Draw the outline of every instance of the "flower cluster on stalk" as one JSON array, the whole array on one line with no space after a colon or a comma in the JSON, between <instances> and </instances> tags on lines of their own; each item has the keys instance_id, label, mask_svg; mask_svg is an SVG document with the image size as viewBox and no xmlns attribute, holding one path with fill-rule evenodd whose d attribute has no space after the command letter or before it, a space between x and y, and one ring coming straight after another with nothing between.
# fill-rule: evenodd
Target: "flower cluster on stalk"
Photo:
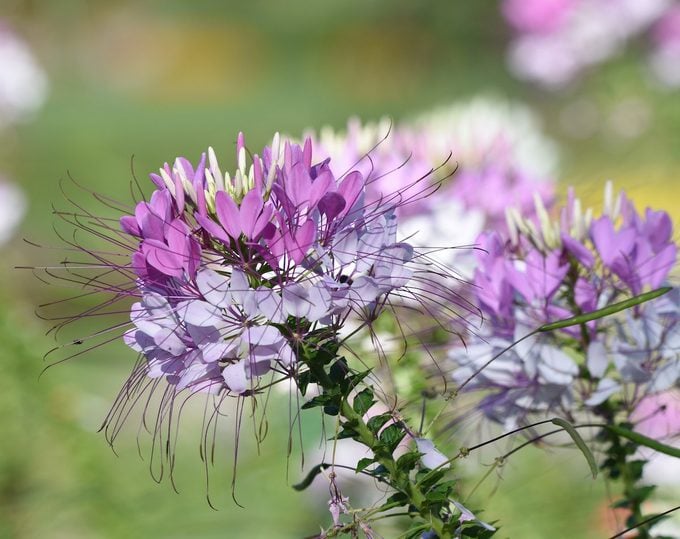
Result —
<instances>
[{"instance_id":1,"label":"flower cluster on stalk","mask_svg":"<svg viewBox=\"0 0 680 539\"><path fill-rule=\"evenodd\" d=\"M211 148L195 167L187 160L179 157L173 165L166 164L152 179L157 188L149 202L139 202L133 215L121 218L121 228L136 245L131 259L141 300L133 304L131 318L134 327L125 334L126 343L148 360L141 367L150 377L163 377L179 391L185 389L238 395L257 391L262 376L268 373L290 378L296 371L296 347L304 344L306 334L324 327L335 332L352 312L361 317L374 317L388 293L405 285L412 274L408 266L413 254L409 244L397 242L393 201L365 202L365 177L356 170L337 178L326 160L313 165L311 140L300 146L275 137L272 145L248 161L243 135L239 135L237 150L238 168L234 174L223 173Z\"/></svg>"},{"instance_id":2,"label":"flower cluster on stalk","mask_svg":"<svg viewBox=\"0 0 680 539\"><path fill-rule=\"evenodd\" d=\"M668 390L680 380L680 303L677 289L656 300L639 305L625 312L523 339L541 325L595 311L614 303L665 285L678 256L671 220L667 213L649 209L640 214L622 191L616 198L607 184L603 214L597 216L585 209L571 191L557 221L552 221L538 197L536 203L538 219L525 219L515 209L508 212L508 237L495 232L481 234L479 240L482 250L477 254L478 266L475 272L475 301L488 319L481 329L472 328L467 349L455 348L448 354L457 366L452 377L467 390L483 390L487 392L478 405L485 415L511 429L540 414L555 414L569 418L579 411L596 409L614 398L618 409L631 413L642 397Z\"/></svg>"}]
</instances>

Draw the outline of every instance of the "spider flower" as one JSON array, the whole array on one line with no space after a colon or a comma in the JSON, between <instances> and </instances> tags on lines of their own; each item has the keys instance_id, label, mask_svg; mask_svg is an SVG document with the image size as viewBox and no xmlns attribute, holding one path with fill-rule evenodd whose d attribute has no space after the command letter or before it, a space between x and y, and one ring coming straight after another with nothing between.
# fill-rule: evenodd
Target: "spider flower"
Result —
<instances>
[{"instance_id":1,"label":"spider flower","mask_svg":"<svg viewBox=\"0 0 680 539\"><path fill-rule=\"evenodd\" d=\"M336 132L326 127L315 136L319 158L331 157L336 173L354 165L359 167L368 179L367 196L369 200L379 200L387 194L399 191L405 202L400 208L400 231L417 247L432 247L427 256L441 263L464 271L466 265L460 256L462 252L443 247L471 245L485 227L505 227L505 209L509 203L517 205L525 212L533 212L533 193L538 192L546 201L552 198L557 157L554 145L541 134L538 122L527 108L483 97L437 109L407 122L392 125L388 120L362 125L356 118L349 121L346 132ZM427 196L436 190L437 196Z\"/></svg>"},{"instance_id":2,"label":"spider flower","mask_svg":"<svg viewBox=\"0 0 680 539\"><path fill-rule=\"evenodd\" d=\"M608 183L603 213L595 218L591 210L584 211L572 190L558 220L552 222L539 197L536 202L536 219L525 219L515 210L508 210L509 235L505 238L496 232L481 234L479 242L483 249L478 255L478 266L475 272L476 302L489 321L481 328L471 328L469 350L455 348L449 354L458 366L452 376L468 390L487 390L478 407L490 418L512 429L531 415L555 413L570 417L577 411L596 408L611 398L618 400L629 414L643 396L665 391L680 380L680 303L677 289L663 297L612 317L607 317L522 340L536 328L546 323L594 311L607 305L664 285L677 259L677 245L673 242L672 223L667 213L648 209L642 215L624 193L615 198Z\"/></svg>"},{"instance_id":3,"label":"spider flower","mask_svg":"<svg viewBox=\"0 0 680 539\"><path fill-rule=\"evenodd\" d=\"M569 84L587 70L616 56L630 40L645 32L658 20L674 9L675 3L671 0L650 0L644 3L633 0L621 0L614 2L609 0L503 0L502 11L508 23L513 27L515 34L508 53L508 63L512 72L520 78L535 82L549 89L559 89ZM672 49L666 49L656 60L655 71L666 73L670 84L673 80ZM617 17L609 17L612 7L616 9Z\"/></svg>"},{"instance_id":4,"label":"spider flower","mask_svg":"<svg viewBox=\"0 0 680 539\"><path fill-rule=\"evenodd\" d=\"M125 334L125 342L147 359L141 368L150 377L162 377L178 391L185 389L237 395L257 391L260 378L269 372L294 377L296 366L295 346L305 341L306 334L324 327L337 331L351 312L375 316L386 296L409 282L412 246L396 241L395 201L365 203L365 178L359 171L350 171L340 177L333 175L328 160L313 164L311 140L299 146L276 136L272 145L248 162L243 135L239 135L237 146L238 168L234 174L223 173L212 148L194 166L183 157L150 176L157 188L148 202L137 203L134 214L121 218L121 229L136 245L131 261L141 299L133 305L131 319L134 327Z\"/></svg>"}]
</instances>

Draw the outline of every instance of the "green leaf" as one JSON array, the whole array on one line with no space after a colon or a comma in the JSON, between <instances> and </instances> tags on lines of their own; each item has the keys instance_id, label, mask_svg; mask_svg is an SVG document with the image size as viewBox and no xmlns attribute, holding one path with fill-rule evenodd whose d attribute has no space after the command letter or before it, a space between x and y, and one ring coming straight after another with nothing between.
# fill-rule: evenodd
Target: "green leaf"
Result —
<instances>
[{"instance_id":1,"label":"green leaf","mask_svg":"<svg viewBox=\"0 0 680 539\"><path fill-rule=\"evenodd\" d=\"M637 501L641 503L648 499L656 488L656 485L650 485L637 487L630 493L630 498Z\"/></svg>"},{"instance_id":2,"label":"green leaf","mask_svg":"<svg viewBox=\"0 0 680 539\"><path fill-rule=\"evenodd\" d=\"M350 377L349 378L349 383L350 387L355 387L369 375L372 371L371 369L367 369L367 370L354 374Z\"/></svg>"},{"instance_id":3,"label":"green leaf","mask_svg":"<svg viewBox=\"0 0 680 539\"><path fill-rule=\"evenodd\" d=\"M331 380L338 384L342 383L345 379L349 370L349 368L346 359L343 357L339 357L331 366L329 372L329 376Z\"/></svg>"},{"instance_id":4,"label":"green leaf","mask_svg":"<svg viewBox=\"0 0 680 539\"><path fill-rule=\"evenodd\" d=\"M392 424L385 428L381 433L379 438L381 443L385 445L387 449L387 451L391 454L396 448L405 435L405 433L402 428L402 427L396 424Z\"/></svg>"},{"instance_id":5,"label":"green leaf","mask_svg":"<svg viewBox=\"0 0 680 539\"><path fill-rule=\"evenodd\" d=\"M340 409L338 405L334 403L330 403L332 404L325 405L324 408L324 412L326 415L333 416L337 416L339 413Z\"/></svg>"},{"instance_id":6,"label":"green leaf","mask_svg":"<svg viewBox=\"0 0 680 539\"><path fill-rule=\"evenodd\" d=\"M317 475L318 475L325 469L330 466L325 463L321 463L321 464L314 466L303 480L297 484L293 485L292 488L298 491L302 491L309 487Z\"/></svg>"},{"instance_id":7,"label":"green leaf","mask_svg":"<svg viewBox=\"0 0 680 539\"><path fill-rule=\"evenodd\" d=\"M370 458L363 458L358 461L356 468L356 473L359 473L375 462L374 459Z\"/></svg>"},{"instance_id":8,"label":"green leaf","mask_svg":"<svg viewBox=\"0 0 680 539\"><path fill-rule=\"evenodd\" d=\"M419 471L416 475L416 482L423 491L428 490L435 485L444 477L447 472L448 471L443 469L431 470L428 469Z\"/></svg>"},{"instance_id":9,"label":"green leaf","mask_svg":"<svg viewBox=\"0 0 680 539\"><path fill-rule=\"evenodd\" d=\"M392 414L389 412L387 412L376 416L371 417L367 422L367 427L373 434L377 434L380 429L390 420L392 419Z\"/></svg>"},{"instance_id":10,"label":"green leaf","mask_svg":"<svg viewBox=\"0 0 680 539\"><path fill-rule=\"evenodd\" d=\"M355 396L353 402L353 408L355 412L362 416L372 407L375 402L373 398L374 394L370 387L364 389Z\"/></svg>"},{"instance_id":11,"label":"green leaf","mask_svg":"<svg viewBox=\"0 0 680 539\"><path fill-rule=\"evenodd\" d=\"M304 371L298 375L298 385L301 395L305 396L310 380L311 373L308 371Z\"/></svg>"},{"instance_id":12,"label":"green leaf","mask_svg":"<svg viewBox=\"0 0 680 539\"><path fill-rule=\"evenodd\" d=\"M538 332L546 332L582 324L614 314L621 311L638 305L657 298L671 291L673 287L664 287L642 294L641 294L598 310L544 325L538 328Z\"/></svg>"},{"instance_id":13,"label":"green leaf","mask_svg":"<svg viewBox=\"0 0 680 539\"><path fill-rule=\"evenodd\" d=\"M406 539L417 539L422 537L423 533L431 530L431 524L425 524L415 523L414 525L405 532L404 531L403 537Z\"/></svg>"},{"instance_id":14,"label":"green leaf","mask_svg":"<svg viewBox=\"0 0 680 539\"><path fill-rule=\"evenodd\" d=\"M389 475L389 471L382 465L378 465L373 471L372 469L372 474L376 476Z\"/></svg>"},{"instance_id":15,"label":"green leaf","mask_svg":"<svg viewBox=\"0 0 680 539\"><path fill-rule=\"evenodd\" d=\"M578 448L583 454L587 461L594 479L597 477L598 467L593 454L575 428L566 420L559 418L553 418L550 422L564 429L571 437Z\"/></svg>"},{"instance_id":16,"label":"green leaf","mask_svg":"<svg viewBox=\"0 0 680 539\"><path fill-rule=\"evenodd\" d=\"M639 445L647 447L664 454L678 458L680 458L680 448L672 447L634 431L627 429L617 425L606 425L605 428L610 431Z\"/></svg>"},{"instance_id":17,"label":"green leaf","mask_svg":"<svg viewBox=\"0 0 680 539\"><path fill-rule=\"evenodd\" d=\"M353 439L357 438L359 436L357 432L350 426L344 426L344 428L338 432L338 434L333 438L337 440L350 438Z\"/></svg>"},{"instance_id":18,"label":"green leaf","mask_svg":"<svg viewBox=\"0 0 680 539\"><path fill-rule=\"evenodd\" d=\"M301 409L309 409L321 406L324 406L330 403L338 397L325 393L324 394L318 395L314 397L310 400L304 403L301 407Z\"/></svg>"},{"instance_id":19,"label":"green leaf","mask_svg":"<svg viewBox=\"0 0 680 539\"><path fill-rule=\"evenodd\" d=\"M399 457L396 463L398 470L406 472L409 472L414 469L417 463L418 463L422 454L417 451L411 451L404 454Z\"/></svg>"},{"instance_id":20,"label":"green leaf","mask_svg":"<svg viewBox=\"0 0 680 539\"><path fill-rule=\"evenodd\" d=\"M443 504L449 501L449 496L436 490L431 490L427 492L425 497L428 504L431 505Z\"/></svg>"},{"instance_id":21,"label":"green leaf","mask_svg":"<svg viewBox=\"0 0 680 539\"><path fill-rule=\"evenodd\" d=\"M382 507L390 506L397 503L400 504L404 504L408 503L408 496L401 492L397 492L389 497L385 502Z\"/></svg>"}]
</instances>

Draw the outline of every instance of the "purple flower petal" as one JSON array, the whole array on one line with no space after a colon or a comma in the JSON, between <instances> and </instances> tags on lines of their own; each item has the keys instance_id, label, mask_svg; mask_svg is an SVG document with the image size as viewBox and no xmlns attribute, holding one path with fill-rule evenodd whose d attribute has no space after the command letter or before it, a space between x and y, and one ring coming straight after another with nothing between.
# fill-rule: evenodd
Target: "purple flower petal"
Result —
<instances>
[{"instance_id":1,"label":"purple flower petal","mask_svg":"<svg viewBox=\"0 0 680 539\"><path fill-rule=\"evenodd\" d=\"M234 200L224 191L219 191L216 193L215 202L216 212L221 225L231 238L238 239L241 233L240 212Z\"/></svg>"},{"instance_id":2,"label":"purple flower petal","mask_svg":"<svg viewBox=\"0 0 680 539\"><path fill-rule=\"evenodd\" d=\"M246 194L241 203L240 208L240 214L241 228L245 237L250 239L255 237L255 232L258 219L263 209L264 203L261 195L254 190L251 190Z\"/></svg>"}]
</instances>

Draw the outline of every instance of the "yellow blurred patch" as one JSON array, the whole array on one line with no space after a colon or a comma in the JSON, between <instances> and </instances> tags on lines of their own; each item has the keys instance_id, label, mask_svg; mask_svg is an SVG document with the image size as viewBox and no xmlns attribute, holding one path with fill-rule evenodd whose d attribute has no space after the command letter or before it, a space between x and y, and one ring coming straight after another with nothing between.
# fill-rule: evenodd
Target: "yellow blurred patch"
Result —
<instances>
[{"instance_id":1,"label":"yellow blurred patch","mask_svg":"<svg viewBox=\"0 0 680 539\"><path fill-rule=\"evenodd\" d=\"M78 37L82 45L78 49L86 73L97 82L115 90L135 94L141 97L167 101L216 102L246 98L254 89L268 65L267 56L263 51L264 43L256 29L222 20L180 19L161 19L143 11L127 9L100 13Z\"/></svg>"},{"instance_id":2,"label":"yellow blurred patch","mask_svg":"<svg viewBox=\"0 0 680 539\"><path fill-rule=\"evenodd\" d=\"M676 234L680 226L676 223L680 223L680 169L667 164L659 167L650 166L633 169L609 169L604 177L600 176L597 180L587 180L579 175L572 177L571 181L562 181L560 192L565 194L567 186L573 184L577 190L577 194L586 205L594 208L597 215L601 207L605 182L609 179L613 181L615 193L623 188L639 210L643 210L647 207L657 210L665 210L670 214L676 224Z\"/></svg>"}]
</instances>

